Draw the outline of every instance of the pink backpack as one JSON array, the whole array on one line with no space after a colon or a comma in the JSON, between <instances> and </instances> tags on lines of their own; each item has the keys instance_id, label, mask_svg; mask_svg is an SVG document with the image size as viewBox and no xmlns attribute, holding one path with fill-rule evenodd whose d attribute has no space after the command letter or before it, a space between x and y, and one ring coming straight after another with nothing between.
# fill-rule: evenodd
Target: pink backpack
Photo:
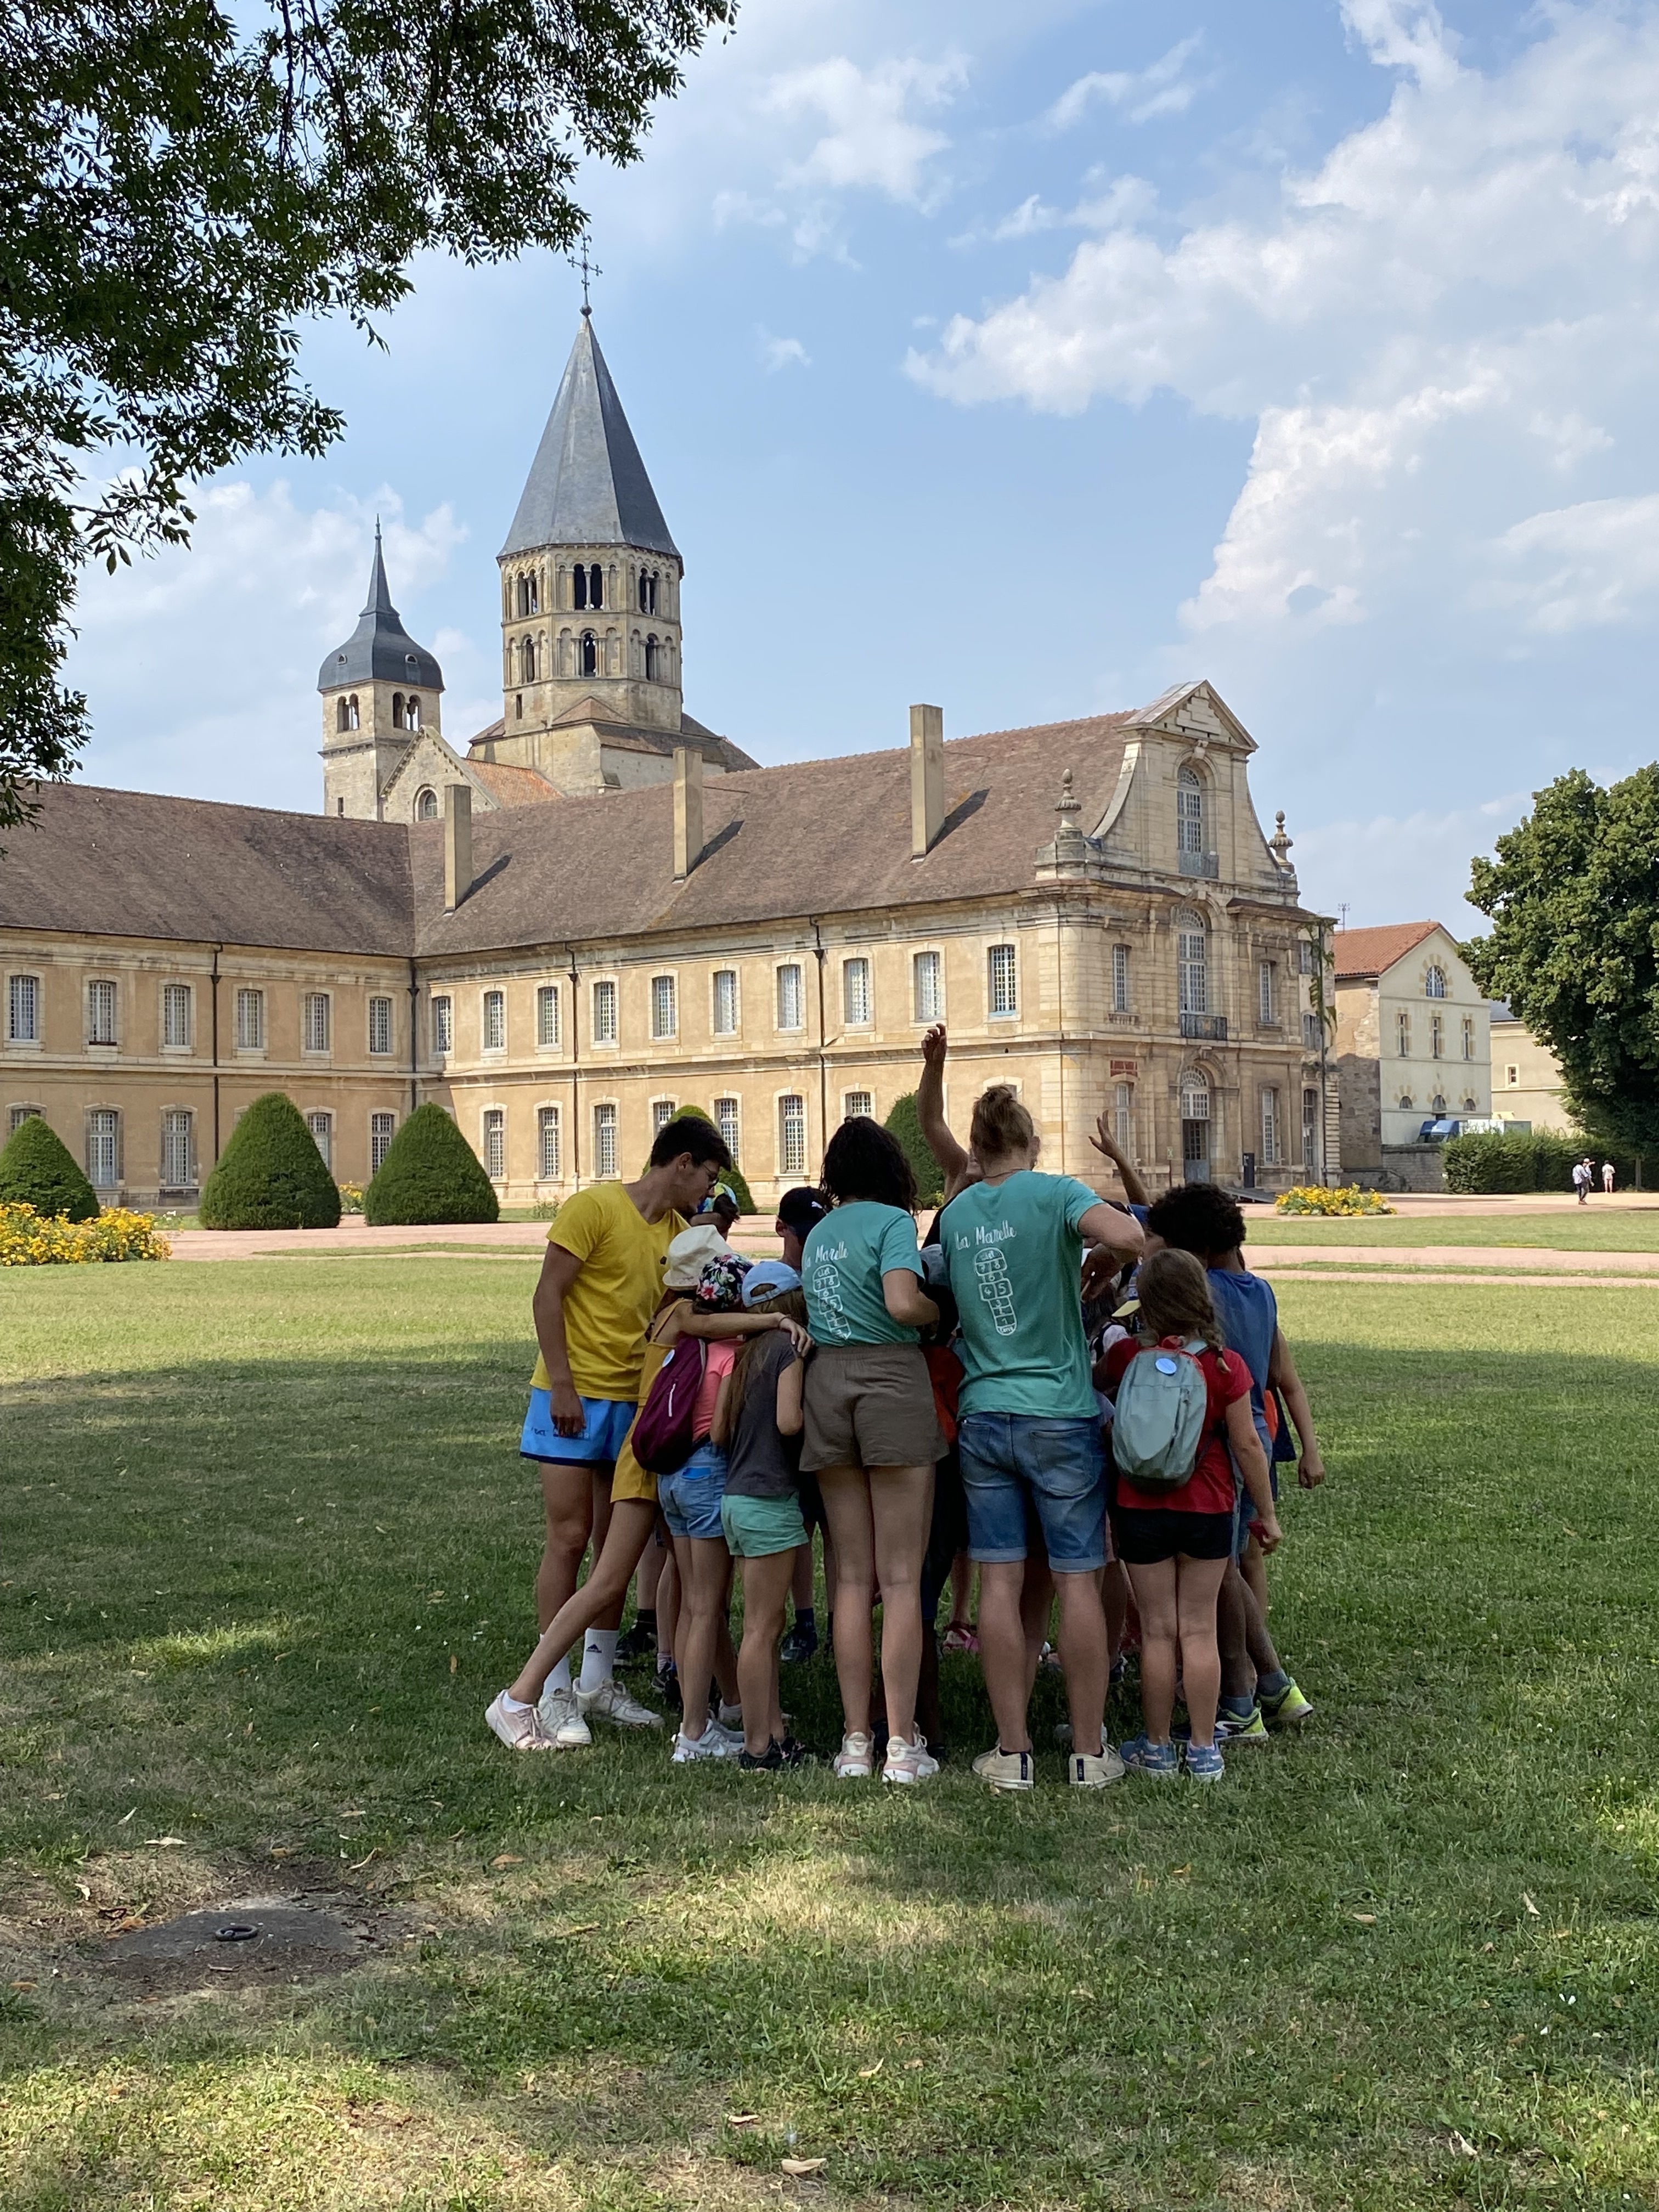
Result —
<instances>
[{"instance_id":1,"label":"pink backpack","mask_svg":"<svg viewBox=\"0 0 1659 2212\"><path fill-rule=\"evenodd\" d=\"M682 1337L677 1340L654 1380L636 1419L632 1435L632 1449L641 1468L660 1476L682 1469L695 1450L693 1430L696 1404L705 1371L707 1346L703 1340Z\"/></svg>"}]
</instances>

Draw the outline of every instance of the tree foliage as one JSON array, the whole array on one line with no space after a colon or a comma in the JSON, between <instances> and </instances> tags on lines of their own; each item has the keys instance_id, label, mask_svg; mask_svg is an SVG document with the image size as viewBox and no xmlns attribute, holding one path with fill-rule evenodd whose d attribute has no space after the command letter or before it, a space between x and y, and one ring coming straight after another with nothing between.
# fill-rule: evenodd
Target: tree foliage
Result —
<instances>
[{"instance_id":1,"label":"tree foliage","mask_svg":"<svg viewBox=\"0 0 1659 2212\"><path fill-rule=\"evenodd\" d=\"M1492 933L1468 944L1469 965L1488 994L1506 1000L1519 1019L1553 1053L1562 1069L1566 1101L1586 1132L1603 1146L1643 1155L1659 1149L1659 763L1603 789L1583 770L1572 771L1535 795L1533 813L1498 842L1495 860L1475 859L1469 902L1493 920Z\"/></svg>"},{"instance_id":2,"label":"tree foliage","mask_svg":"<svg viewBox=\"0 0 1659 2212\"><path fill-rule=\"evenodd\" d=\"M86 733L86 702L60 682L80 563L186 538L191 484L258 450L320 453L343 422L296 374L301 328L308 319L343 313L368 334L407 292L411 256L444 248L474 264L542 246L568 252L586 221L569 189L584 154L624 164L636 159L653 102L678 88L681 59L735 14L732 0L258 0L235 10L204 0L0 0L0 828L27 817L31 780L66 774ZM88 492L85 480L114 451L112 479Z\"/></svg>"},{"instance_id":3,"label":"tree foliage","mask_svg":"<svg viewBox=\"0 0 1659 2212\"><path fill-rule=\"evenodd\" d=\"M258 1098L241 1114L201 1193L198 1218L203 1227L212 1230L266 1230L333 1227L340 1221L340 1194L299 1110L283 1092L270 1092Z\"/></svg>"},{"instance_id":4,"label":"tree foliage","mask_svg":"<svg viewBox=\"0 0 1659 2212\"><path fill-rule=\"evenodd\" d=\"M419 1105L394 1135L380 1166L363 1194L363 1218L369 1225L493 1222L499 1218L499 1198L481 1162L448 1112L434 1102Z\"/></svg>"},{"instance_id":5,"label":"tree foliage","mask_svg":"<svg viewBox=\"0 0 1659 2212\"><path fill-rule=\"evenodd\" d=\"M744 1214L753 1214L757 1210L751 1194L741 1170L735 1164L720 1171L718 1187L723 1186L729 1190ZM677 1115L691 1115L715 1127L713 1117L699 1106L688 1104L677 1108Z\"/></svg>"},{"instance_id":6,"label":"tree foliage","mask_svg":"<svg viewBox=\"0 0 1659 2212\"><path fill-rule=\"evenodd\" d=\"M938 1206L943 1195L945 1176L940 1165L922 1134L915 1093L908 1093L896 1099L884 1125L897 1140L909 1161L916 1182L920 1204L925 1208Z\"/></svg>"},{"instance_id":7,"label":"tree foliage","mask_svg":"<svg viewBox=\"0 0 1659 2212\"><path fill-rule=\"evenodd\" d=\"M101 1210L94 1189L65 1146L41 1115L31 1114L19 1126L0 1153L0 1203L31 1206L42 1218L62 1217L76 1223L94 1219Z\"/></svg>"}]
</instances>

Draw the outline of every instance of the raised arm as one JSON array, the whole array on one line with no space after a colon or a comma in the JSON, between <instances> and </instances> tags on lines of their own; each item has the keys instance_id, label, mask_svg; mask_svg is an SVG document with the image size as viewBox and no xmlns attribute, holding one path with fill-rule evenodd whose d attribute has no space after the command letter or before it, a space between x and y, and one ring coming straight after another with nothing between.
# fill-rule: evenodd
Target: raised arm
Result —
<instances>
[{"instance_id":1,"label":"raised arm","mask_svg":"<svg viewBox=\"0 0 1659 2212\"><path fill-rule=\"evenodd\" d=\"M1113 1138L1109 1114L1103 1110L1097 1118L1095 1134L1091 1139L1091 1145L1115 1167L1129 1204L1145 1206L1150 1203L1148 1193L1136 1170Z\"/></svg>"},{"instance_id":2,"label":"raised arm","mask_svg":"<svg viewBox=\"0 0 1659 2212\"><path fill-rule=\"evenodd\" d=\"M953 1136L945 1118L943 1097L943 1071L948 1051L947 1031L942 1024L927 1030L922 1042L923 1067L915 1097L921 1131L941 1170L947 1189L963 1176L970 1156Z\"/></svg>"},{"instance_id":3,"label":"raised arm","mask_svg":"<svg viewBox=\"0 0 1659 2212\"><path fill-rule=\"evenodd\" d=\"M570 1368L564 1316L564 1300L584 1264L580 1257L563 1247L550 1242L544 1253L544 1264L532 1300L532 1316L539 1348L548 1374L550 1406L555 1430L562 1436L574 1437L583 1434L586 1418L580 1395L576 1392Z\"/></svg>"}]
</instances>

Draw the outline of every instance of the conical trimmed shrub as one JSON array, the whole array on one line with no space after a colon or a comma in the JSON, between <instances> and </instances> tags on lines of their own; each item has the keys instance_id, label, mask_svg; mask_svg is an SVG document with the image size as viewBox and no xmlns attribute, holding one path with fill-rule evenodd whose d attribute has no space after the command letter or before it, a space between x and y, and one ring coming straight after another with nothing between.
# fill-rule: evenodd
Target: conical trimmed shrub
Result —
<instances>
[{"instance_id":1,"label":"conical trimmed shrub","mask_svg":"<svg viewBox=\"0 0 1659 2212\"><path fill-rule=\"evenodd\" d=\"M942 1170L922 1134L915 1093L909 1093L896 1099L884 1126L896 1138L908 1159L916 1182L920 1204L926 1208L937 1206L943 1194L944 1179Z\"/></svg>"},{"instance_id":2,"label":"conical trimmed shrub","mask_svg":"<svg viewBox=\"0 0 1659 2212\"><path fill-rule=\"evenodd\" d=\"M449 1114L430 1101L418 1107L395 1134L379 1170L363 1194L363 1217L370 1225L493 1222L499 1218L499 1200L480 1161Z\"/></svg>"},{"instance_id":3,"label":"conical trimmed shrub","mask_svg":"<svg viewBox=\"0 0 1659 2212\"><path fill-rule=\"evenodd\" d=\"M341 1211L339 1192L298 1109L284 1093L273 1091L253 1101L239 1120L202 1192L198 1216L203 1227L216 1230L266 1230L337 1226Z\"/></svg>"},{"instance_id":4,"label":"conical trimmed shrub","mask_svg":"<svg viewBox=\"0 0 1659 2212\"><path fill-rule=\"evenodd\" d=\"M93 1219L101 1210L94 1188L64 1143L40 1115L30 1115L19 1126L0 1153L0 1203L27 1203L43 1217L63 1217L76 1223Z\"/></svg>"}]
</instances>

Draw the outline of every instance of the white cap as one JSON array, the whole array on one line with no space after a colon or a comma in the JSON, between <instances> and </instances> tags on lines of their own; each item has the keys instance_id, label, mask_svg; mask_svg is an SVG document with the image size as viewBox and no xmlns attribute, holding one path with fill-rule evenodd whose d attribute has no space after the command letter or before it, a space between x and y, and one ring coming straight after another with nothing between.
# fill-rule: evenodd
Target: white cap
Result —
<instances>
[{"instance_id":1,"label":"white cap","mask_svg":"<svg viewBox=\"0 0 1659 2212\"><path fill-rule=\"evenodd\" d=\"M706 1267L713 1261L732 1253L733 1249L712 1221L700 1221L676 1236L668 1249L664 1279L665 1288L692 1290L696 1286Z\"/></svg>"}]
</instances>

